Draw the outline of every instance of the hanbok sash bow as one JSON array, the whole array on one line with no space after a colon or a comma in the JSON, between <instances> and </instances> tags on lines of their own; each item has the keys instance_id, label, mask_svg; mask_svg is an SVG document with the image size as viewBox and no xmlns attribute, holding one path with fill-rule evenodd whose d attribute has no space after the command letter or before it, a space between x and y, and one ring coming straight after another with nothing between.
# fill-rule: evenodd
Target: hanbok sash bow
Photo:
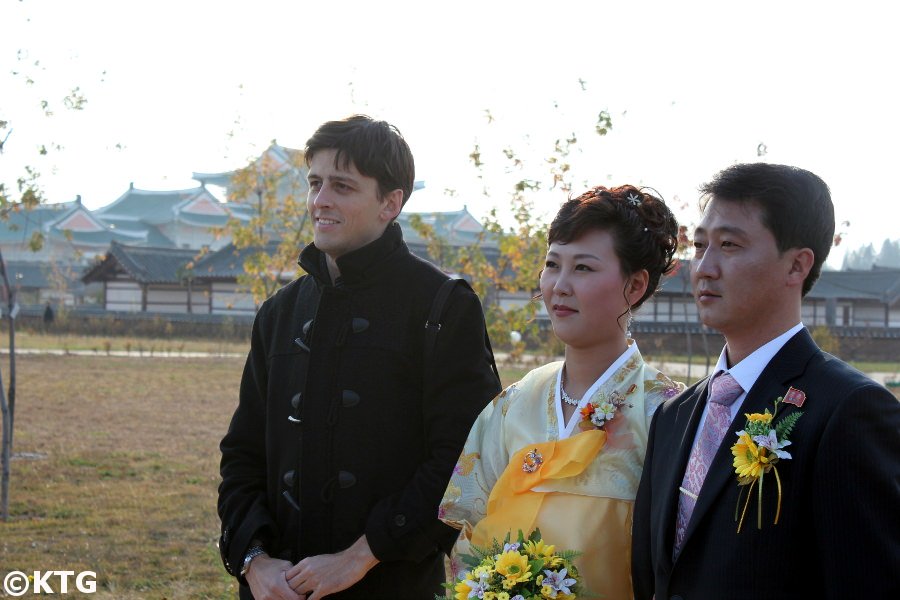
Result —
<instances>
[{"instance_id":1,"label":"hanbok sash bow","mask_svg":"<svg viewBox=\"0 0 900 600\"><path fill-rule=\"evenodd\" d=\"M545 494L533 490L545 481L574 477L583 472L606 444L608 434L601 430L589 430L563 440L545 442L526 446L513 454L507 466L494 486L488 500L486 516L476 526L472 535L472 544L481 547L487 547L495 540L502 541L509 532L514 539L519 529L527 535L532 531Z\"/></svg>"}]
</instances>

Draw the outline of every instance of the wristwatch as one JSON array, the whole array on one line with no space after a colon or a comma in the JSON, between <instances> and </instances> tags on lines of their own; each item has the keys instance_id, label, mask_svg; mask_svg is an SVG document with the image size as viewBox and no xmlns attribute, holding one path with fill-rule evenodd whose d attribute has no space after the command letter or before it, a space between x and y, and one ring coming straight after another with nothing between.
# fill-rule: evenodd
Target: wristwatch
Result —
<instances>
[{"instance_id":1,"label":"wristwatch","mask_svg":"<svg viewBox=\"0 0 900 600\"><path fill-rule=\"evenodd\" d=\"M266 553L265 549L260 545L255 545L250 547L245 556L240 573L241 578L245 576L253 559Z\"/></svg>"}]
</instances>

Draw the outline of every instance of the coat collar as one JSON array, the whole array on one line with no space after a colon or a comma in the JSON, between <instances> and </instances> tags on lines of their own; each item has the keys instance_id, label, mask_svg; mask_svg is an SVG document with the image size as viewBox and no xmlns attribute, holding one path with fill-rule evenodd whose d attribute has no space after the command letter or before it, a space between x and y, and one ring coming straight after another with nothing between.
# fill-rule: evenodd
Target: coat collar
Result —
<instances>
[{"instance_id":1,"label":"coat collar","mask_svg":"<svg viewBox=\"0 0 900 600\"><path fill-rule=\"evenodd\" d=\"M336 283L343 285L355 285L377 277L382 269L388 267L393 258L409 252L404 242L400 225L393 221L386 229L380 238L364 246L339 257L337 263L341 275ZM298 261L299 266L316 279L322 285L332 285L326 262L325 253L318 249L313 242L301 251Z\"/></svg>"},{"instance_id":2,"label":"coat collar","mask_svg":"<svg viewBox=\"0 0 900 600\"><path fill-rule=\"evenodd\" d=\"M720 497L728 484L735 481L731 449L736 433L744 427L743 413L763 412L767 408L773 408L773 402L779 396L783 396L792 383L803 374L809 361L819 350L808 331L804 328L792 337L767 365L743 402L739 415L735 418L715 456L701 490L685 535L685 545L704 516ZM701 392L699 387L694 399L693 406L689 430L696 432L696 427L706 401L706 385ZM679 452L679 463L681 469L678 476L680 482L693 441L694 436L685 434ZM674 522L670 524L674 530Z\"/></svg>"}]
</instances>

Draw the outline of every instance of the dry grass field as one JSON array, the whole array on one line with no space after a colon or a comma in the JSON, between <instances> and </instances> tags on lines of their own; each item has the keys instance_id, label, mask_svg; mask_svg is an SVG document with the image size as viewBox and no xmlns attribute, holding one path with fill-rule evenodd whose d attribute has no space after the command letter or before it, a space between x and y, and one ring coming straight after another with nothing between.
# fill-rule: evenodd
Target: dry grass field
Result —
<instances>
[{"instance_id":1,"label":"dry grass field","mask_svg":"<svg viewBox=\"0 0 900 600\"><path fill-rule=\"evenodd\" d=\"M235 598L235 585L221 566L215 544L219 529L215 508L219 456L217 446L234 409L243 360L231 358L185 359L58 356L21 356L18 361L15 454L27 456L12 461L10 520L0 524L0 577L13 570L91 570L97 572L97 598L146 599ZM6 385L9 367L4 359L3 374Z\"/></svg>"},{"instance_id":2,"label":"dry grass field","mask_svg":"<svg viewBox=\"0 0 900 600\"><path fill-rule=\"evenodd\" d=\"M88 570L97 572L97 598L177 600L236 597L236 586L221 566L216 545L220 525L215 510L219 455L218 446L236 404L243 358L189 358L23 355L17 361L18 374L15 441L10 490L10 521L0 524L0 579L9 571ZM505 384L517 380L525 369L503 371ZM0 369L7 385L8 361L3 355ZM54 590L59 591L58 579L50 579Z\"/></svg>"},{"instance_id":3,"label":"dry grass field","mask_svg":"<svg viewBox=\"0 0 900 600\"><path fill-rule=\"evenodd\" d=\"M16 332L16 347L19 349L59 351L76 353L80 351L92 352L99 355L105 355L125 352L148 356L154 356L198 352L213 354L245 354L249 349L249 341L197 339L167 338L152 338L121 336L96 336L61 334L23 330ZM5 329L0 336L4 349L8 348L7 333Z\"/></svg>"},{"instance_id":4,"label":"dry grass field","mask_svg":"<svg viewBox=\"0 0 900 600\"><path fill-rule=\"evenodd\" d=\"M97 598L134 599L220 599L237 597L234 581L222 569L215 544L220 529L215 509L218 480L218 445L235 406L243 360L238 358L185 358L27 355L19 357L15 449L17 457L12 463L10 521L0 524L0 579L9 571L60 570L97 572ZM502 374L505 385L519 378L526 369L504 369ZM4 356L0 366L6 386L9 366Z\"/></svg>"}]
</instances>

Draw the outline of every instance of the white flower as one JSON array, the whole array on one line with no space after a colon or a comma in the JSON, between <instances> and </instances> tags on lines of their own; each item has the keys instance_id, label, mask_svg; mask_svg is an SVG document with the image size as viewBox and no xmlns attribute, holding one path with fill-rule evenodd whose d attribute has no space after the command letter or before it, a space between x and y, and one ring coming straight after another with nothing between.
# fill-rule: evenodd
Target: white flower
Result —
<instances>
[{"instance_id":1,"label":"white flower","mask_svg":"<svg viewBox=\"0 0 900 600\"><path fill-rule=\"evenodd\" d=\"M466 579L465 584L472 588L468 595L468 598L477 598L481 599L484 597L484 593L489 590L488 581L489 576L486 572L481 574L478 582Z\"/></svg>"},{"instance_id":2,"label":"white flower","mask_svg":"<svg viewBox=\"0 0 900 600\"><path fill-rule=\"evenodd\" d=\"M614 416L614 414L617 409L615 405L609 402L602 402L597 408L595 412L599 412L603 414L604 418L607 420L611 420Z\"/></svg>"},{"instance_id":3,"label":"white flower","mask_svg":"<svg viewBox=\"0 0 900 600\"><path fill-rule=\"evenodd\" d=\"M781 449L791 444L789 440L778 441L776 432L774 429L770 429L768 435L757 435L752 438L754 442L758 444L759 447L768 449L771 452L782 459L792 459L791 454Z\"/></svg>"}]
</instances>

